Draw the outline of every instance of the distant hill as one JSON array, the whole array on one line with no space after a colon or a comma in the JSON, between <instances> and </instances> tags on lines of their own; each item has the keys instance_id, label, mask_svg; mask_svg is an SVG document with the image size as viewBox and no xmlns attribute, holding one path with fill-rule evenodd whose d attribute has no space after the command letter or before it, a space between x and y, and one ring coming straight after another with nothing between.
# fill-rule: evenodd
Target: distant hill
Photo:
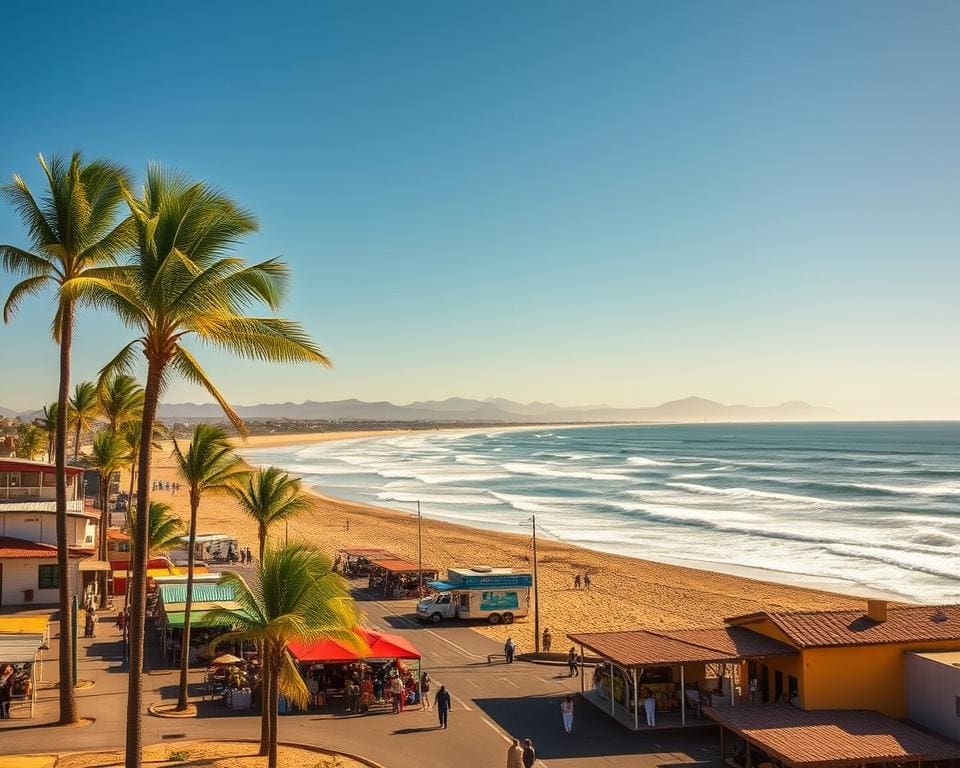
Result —
<instances>
[{"instance_id":1,"label":"distant hill","mask_svg":"<svg viewBox=\"0 0 960 768\"><path fill-rule=\"evenodd\" d=\"M839 419L841 414L831 408L819 407L797 401L771 406L728 405L697 397L690 397L644 408L615 408L603 405L564 407L549 403L520 403L500 398L481 400L455 398L439 401L421 401L400 405L385 401L369 402L353 399L325 402L311 401L239 406L235 409L244 419L311 420L333 421L338 420L462 422L705 422L811 421ZM222 414L216 404L161 404L158 415L165 421L190 421L221 418Z\"/></svg>"}]
</instances>

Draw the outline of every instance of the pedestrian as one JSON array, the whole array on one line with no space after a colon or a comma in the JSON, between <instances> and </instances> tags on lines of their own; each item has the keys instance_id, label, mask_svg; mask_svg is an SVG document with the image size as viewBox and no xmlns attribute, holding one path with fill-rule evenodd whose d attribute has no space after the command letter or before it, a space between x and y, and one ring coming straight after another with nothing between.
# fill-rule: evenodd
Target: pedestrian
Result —
<instances>
[{"instance_id":1,"label":"pedestrian","mask_svg":"<svg viewBox=\"0 0 960 768\"><path fill-rule=\"evenodd\" d=\"M421 693L421 709L430 709L430 701L429 696L431 684L431 680L428 673L424 672L421 677L420 685Z\"/></svg>"},{"instance_id":2,"label":"pedestrian","mask_svg":"<svg viewBox=\"0 0 960 768\"><path fill-rule=\"evenodd\" d=\"M574 710L573 696L567 694L565 701L561 704L562 720L565 731L568 734L572 733Z\"/></svg>"},{"instance_id":3,"label":"pedestrian","mask_svg":"<svg viewBox=\"0 0 960 768\"><path fill-rule=\"evenodd\" d=\"M551 648L552 640L552 635L550 632L549 628L545 628L543 633L542 640L542 649L544 653L549 653Z\"/></svg>"},{"instance_id":4,"label":"pedestrian","mask_svg":"<svg viewBox=\"0 0 960 768\"><path fill-rule=\"evenodd\" d=\"M523 756L523 750L518 739L514 738L512 744L508 747L506 768L523 768L522 758Z\"/></svg>"},{"instance_id":5,"label":"pedestrian","mask_svg":"<svg viewBox=\"0 0 960 768\"><path fill-rule=\"evenodd\" d=\"M574 647L571 647L568 652L567 657L567 661L569 672L569 677L574 677L577 673L577 655Z\"/></svg>"},{"instance_id":6,"label":"pedestrian","mask_svg":"<svg viewBox=\"0 0 960 768\"><path fill-rule=\"evenodd\" d=\"M652 692L648 690L643 702L644 709L646 717L647 725L651 727L655 726L655 718L656 702Z\"/></svg>"},{"instance_id":7,"label":"pedestrian","mask_svg":"<svg viewBox=\"0 0 960 768\"><path fill-rule=\"evenodd\" d=\"M404 686L398 674L394 673L394 675L391 679L391 691L393 699L393 709L394 713L399 713L403 711Z\"/></svg>"},{"instance_id":8,"label":"pedestrian","mask_svg":"<svg viewBox=\"0 0 960 768\"><path fill-rule=\"evenodd\" d=\"M126 622L126 610L120 610L117 616L116 623L117 627L121 634L121 635L125 634Z\"/></svg>"},{"instance_id":9,"label":"pedestrian","mask_svg":"<svg viewBox=\"0 0 960 768\"><path fill-rule=\"evenodd\" d=\"M522 754L522 761L524 768L533 768L537 759L535 750L532 741L529 739L525 739Z\"/></svg>"},{"instance_id":10,"label":"pedestrian","mask_svg":"<svg viewBox=\"0 0 960 768\"><path fill-rule=\"evenodd\" d=\"M0 670L0 718L5 719L9 719L10 715L10 701L12 697L13 675L14 670L12 665L6 663Z\"/></svg>"},{"instance_id":11,"label":"pedestrian","mask_svg":"<svg viewBox=\"0 0 960 768\"><path fill-rule=\"evenodd\" d=\"M585 573L583 579L584 589L589 591L591 586L591 581L589 573Z\"/></svg>"},{"instance_id":12,"label":"pedestrian","mask_svg":"<svg viewBox=\"0 0 960 768\"><path fill-rule=\"evenodd\" d=\"M574 589L576 590L580 590L581 586L581 577L579 573L574 576Z\"/></svg>"},{"instance_id":13,"label":"pedestrian","mask_svg":"<svg viewBox=\"0 0 960 768\"><path fill-rule=\"evenodd\" d=\"M246 550L247 562L248 564L252 563L252 553L250 547L247 547Z\"/></svg>"},{"instance_id":14,"label":"pedestrian","mask_svg":"<svg viewBox=\"0 0 960 768\"><path fill-rule=\"evenodd\" d=\"M441 685L435 698L435 703L438 715L440 729L446 729L448 721L448 713L451 708L451 698L450 694L446 689L444 685Z\"/></svg>"},{"instance_id":15,"label":"pedestrian","mask_svg":"<svg viewBox=\"0 0 960 768\"><path fill-rule=\"evenodd\" d=\"M512 664L514 660L515 646L512 637L508 637L504 647L505 656L507 664Z\"/></svg>"}]
</instances>

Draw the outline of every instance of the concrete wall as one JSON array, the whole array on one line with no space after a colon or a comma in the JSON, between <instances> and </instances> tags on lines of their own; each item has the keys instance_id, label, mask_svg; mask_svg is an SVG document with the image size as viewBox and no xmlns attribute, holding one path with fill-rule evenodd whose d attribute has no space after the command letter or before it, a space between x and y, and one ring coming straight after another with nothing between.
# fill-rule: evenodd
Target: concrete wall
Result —
<instances>
[{"instance_id":1,"label":"concrete wall","mask_svg":"<svg viewBox=\"0 0 960 768\"><path fill-rule=\"evenodd\" d=\"M12 558L3 560L2 565L2 595L0 595L0 605L7 607L15 605L48 604L55 604L58 600L58 589L38 589L39 565L56 565L56 558ZM25 603L23 591L28 589L34 589L33 603Z\"/></svg>"},{"instance_id":2,"label":"concrete wall","mask_svg":"<svg viewBox=\"0 0 960 768\"><path fill-rule=\"evenodd\" d=\"M3 504L0 508L0 536L6 536L57 546L55 511L12 511ZM70 515L68 519L68 545L79 547L95 547L97 543L97 521L90 518Z\"/></svg>"},{"instance_id":3,"label":"concrete wall","mask_svg":"<svg viewBox=\"0 0 960 768\"><path fill-rule=\"evenodd\" d=\"M907 715L911 720L929 729L955 740L960 740L960 716L958 716L958 698L960 698L960 668L926 658L915 653L905 654L906 679Z\"/></svg>"}]
</instances>

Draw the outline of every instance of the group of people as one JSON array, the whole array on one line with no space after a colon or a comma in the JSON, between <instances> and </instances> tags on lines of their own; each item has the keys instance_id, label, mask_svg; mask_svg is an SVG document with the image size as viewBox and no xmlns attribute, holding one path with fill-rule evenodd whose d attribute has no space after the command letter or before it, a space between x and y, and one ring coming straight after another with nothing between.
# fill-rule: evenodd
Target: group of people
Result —
<instances>
[{"instance_id":1,"label":"group of people","mask_svg":"<svg viewBox=\"0 0 960 768\"><path fill-rule=\"evenodd\" d=\"M591 587L591 575L586 571L582 576L579 573L575 574L573 581L574 590L579 590L583 589L589 591Z\"/></svg>"},{"instance_id":2,"label":"group of people","mask_svg":"<svg viewBox=\"0 0 960 768\"><path fill-rule=\"evenodd\" d=\"M507 752L507 760L506 764L507 768L533 768L537 760L536 751L531 738L524 739L522 743L520 739L514 738L512 743Z\"/></svg>"},{"instance_id":3,"label":"group of people","mask_svg":"<svg viewBox=\"0 0 960 768\"><path fill-rule=\"evenodd\" d=\"M172 492L174 496L181 488L181 484L177 482L154 480L151 487L152 492L165 491Z\"/></svg>"},{"instance_id":4,"label":"group of people","mask_svg":"<svg viewBox=\"0 0 960 768\"><path fill-rule=\"evenodd\" d=\"M239 561L240 565L248 565L253 563L253 557L250 547L241 547L237 550L231 547L228 554L228 560L235 562Z\"/></svg>"}]
</instances>

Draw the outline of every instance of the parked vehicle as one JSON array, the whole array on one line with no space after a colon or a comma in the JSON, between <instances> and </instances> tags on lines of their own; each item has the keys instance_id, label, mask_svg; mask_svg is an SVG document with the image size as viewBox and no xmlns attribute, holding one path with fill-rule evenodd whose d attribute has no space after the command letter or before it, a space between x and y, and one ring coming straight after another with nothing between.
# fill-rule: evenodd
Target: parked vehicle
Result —
<instances>
[{"instance_id":1,"label":"parked vehicle","mask_svg":"<svg viewBox=\"0 0 960 768\"><path fill-rule=\"evenodd\" d=\"M511 623L516 619L528 616L533 575L528 572L517 572L510 568L497 568L486 566L474 566L467 568L449 568L446 580L428 582L428 586L436 593L418 602L416 611L419 621L436 623L453 618L468 619L486 619L490 624Z\"/></svg>"}]
</instances>

